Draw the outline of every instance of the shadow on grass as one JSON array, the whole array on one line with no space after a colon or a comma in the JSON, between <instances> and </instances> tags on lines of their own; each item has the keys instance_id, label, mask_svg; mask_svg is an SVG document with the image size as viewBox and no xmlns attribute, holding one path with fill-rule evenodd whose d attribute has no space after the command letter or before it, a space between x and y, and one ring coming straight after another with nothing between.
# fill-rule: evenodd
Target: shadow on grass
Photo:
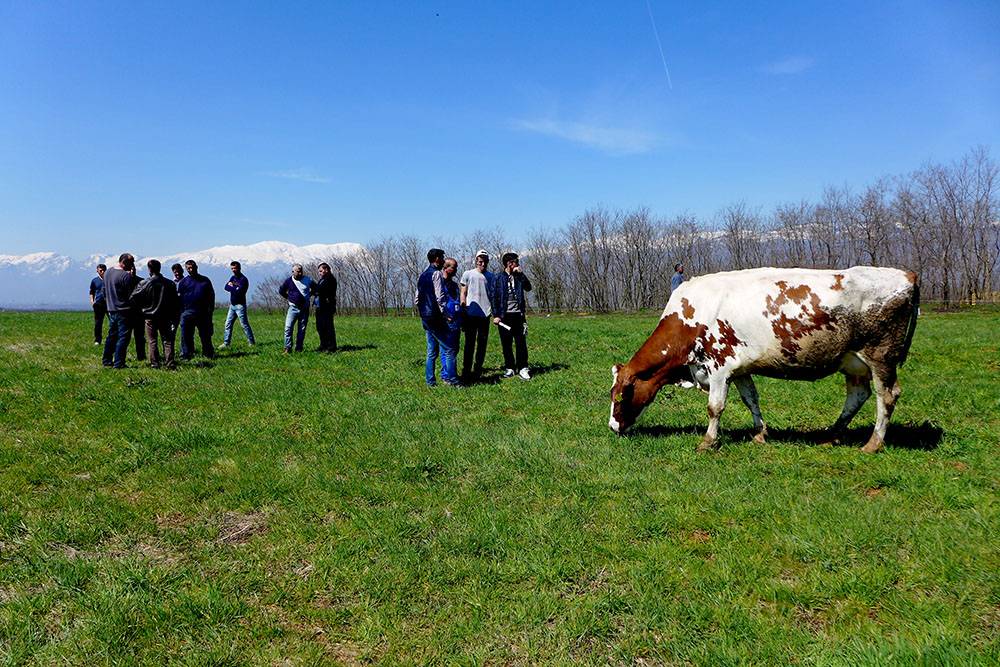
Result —
<instances>
[{"instance_id":1,"label":"shadow on grass","mask_svg":"<svg viewBox=\"0 0 1000 667\"><path fill-rule=\"evenodd\" d=\"M938 448L943 436L943 428L926 420L920 424L898 424L890 423L886 433L885 444L887 448L894 448L930 451ZM825 429L780 429L768 427L767 442L794 441L803 442L810 446L829 444L829 432ZM680 435L690 436L700 438L704 430L702 426L674 427L652 425L635 427L629 432L638 435L658 437ZM834 446L860 447L866 443L872 432L872 427L853 427L848 429ZM733 442L751 441L756 433L751 427L731 430L722 429L720 435L724 446L726 441Z\"/></svg>"},{"instance_id":2,"label":"shadow on grass","mask_svg":"<svg viewBox=\"0 0 1000 667\"><path fill-rule=\"evenodd\" d=\"M359 351L379 349L377 345L372 344L368 344L360 345L341 345L337 347L336 353L352 352Z\"/></svg>"},{"instance_id":3,"label":"shadow on grass","mask_svg":"<svg viewBox=\"0 0 1000 667\"><path fill-rule=\"evenodd\" d=\"M246 350L230 351L225 351L217 352L216 359L230 359L251 356L255 356L257 352Z\"/></svg>"},{"instance_id":4,"label":"shadow on grass","mask_svg":"<svg viewBox=\"0 0 1000 667\"><path fill-rule=\"evenodd\" d=\"M504 381L502 368L497 370L484 372L479 378L466 382L466 384L473 385L495 385ZM549 373L567 369L569 368L569 364L557 363L540 366L528 366L533 378ZM513 381L519 380L517 376L506 379Z\"/></svg>"}]
</instances>

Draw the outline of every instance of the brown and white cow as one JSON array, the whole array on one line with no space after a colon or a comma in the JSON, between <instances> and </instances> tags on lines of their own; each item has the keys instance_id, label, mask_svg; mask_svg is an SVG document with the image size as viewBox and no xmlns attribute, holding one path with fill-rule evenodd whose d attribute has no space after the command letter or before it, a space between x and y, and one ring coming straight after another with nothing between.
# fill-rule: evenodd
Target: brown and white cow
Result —
<instances>
[{"instance_id":1,"label":"brown and white cow","mask_svg":"<svg viewBox=\"0 0 1000 667\"><path fill-rule=\"evenodd\" d=\"M847 396L843 411L831 429L831 439L837 439L869 396L874 381L877 404L875 429L862 451L877 452L883 445L886 429L900 391L896 369L905 360L916 323L920 292L916 274L892 268L857 267L841 270L763 268L720 273L693 278L674 291L653 333L627 364L614 366L609 427L623 435L664 384L698 385L708 391L708 428L698 450L716 448L720 417L725 407L729 383L733 383L753 416L758 442L764 442L766 429L752 375L812 381L839 371L846 376Z\"/></svg>"}]
</instances>

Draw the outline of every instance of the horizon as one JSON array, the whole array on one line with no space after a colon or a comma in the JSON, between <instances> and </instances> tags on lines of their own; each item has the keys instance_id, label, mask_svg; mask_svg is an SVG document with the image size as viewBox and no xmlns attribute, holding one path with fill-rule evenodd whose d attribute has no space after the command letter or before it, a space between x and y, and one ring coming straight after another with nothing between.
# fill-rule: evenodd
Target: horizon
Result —
<instances>
[{"instance_id":1,"label":"horizon","mask_svg":"<svg viewBox=\"0 0 1000 667\"><path fill-rule=\"evenodd\" d=\"M383 236L455 237L494 227L516 239L539 227L556 230L595 205L617 210L648 207L662 217L692 213L704 224L733 201L768 210L783 203L818 199L825 187L861 188L877 179L907 174L930 162L949 164L975 147L1000 145L1000 59L995 48L1000 6L993 2L910 3L748 7L733 2L690 11L642 0L614 7L598 3L503 6L405 6L247 7L233 3L110 8L97 5L0 6L0 134L7 149L0 157L0 254L17 256L46 251L76 258L123 247L148 256L151 248L210 248L280 239L296 245L344 242L367 244Z\"/></svg>"}]
</instances>

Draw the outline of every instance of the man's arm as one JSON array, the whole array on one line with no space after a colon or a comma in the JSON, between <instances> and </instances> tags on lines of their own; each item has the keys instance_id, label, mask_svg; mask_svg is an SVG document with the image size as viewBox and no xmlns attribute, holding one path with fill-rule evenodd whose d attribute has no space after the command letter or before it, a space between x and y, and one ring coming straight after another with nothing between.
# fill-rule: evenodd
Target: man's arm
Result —
<instances>
[{"instance_id":1,"label":"man's arm","mask_svg":"<svg viewBox=\"0 0 1000 667\"><path fill-rule=\"evenodd\" d=\"M527 292L532 290L532 286L530 280L521 272L522 282L522 287L523 291Z\"/></svg>"},{"instance_id":2,"label":"man's arm","mask_svg":"<svg viewBox=\"0 0 1000 667\"><path fill-rule=\"evenodd\" d=\"M331 287L330 302L332 307L331 311L335 316L337 305L337 280L331 274L330 279L332 283Z\"/></svg>"},{"instance_id":3,"label":"man's arm","mask_svg":"<svg viewBox=\"0 0 1000 667\"><path fill-rule=\"evenodd\" d=\"M278 290L278 294L283 298L288 299L288 280L286 279L281 285Z\"/></svg>"},{"instance_id":4,"label":"man's arm","mask_svg":"<svg viewBox=\"0 0 1000 667\"><path fill-rule=\"evenodd\" d=\"M444 278L441 271L436 271L432 276L435 298L439 306L442 313L446 313L448 296L447 291L444 285Z\"/></svg>"},{"instance_id":5,"label":"man's arm","mask_svg":"<svg viewBox=\"0 0 1000 667\"><path fill-rule=\"evenodd\" d=\"M463 283L460 286L460 302L462 307L467 307L467 294L468 290L467 285Z\"/></svg>"}]
</instances>

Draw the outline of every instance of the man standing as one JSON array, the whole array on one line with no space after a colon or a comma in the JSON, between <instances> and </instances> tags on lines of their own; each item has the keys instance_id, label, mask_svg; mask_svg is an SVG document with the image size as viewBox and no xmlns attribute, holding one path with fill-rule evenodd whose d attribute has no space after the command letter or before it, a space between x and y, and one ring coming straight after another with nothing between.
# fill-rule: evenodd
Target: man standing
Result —
<instances>
[{"instance_id":1,"label":"man standing","mask_svg":"<svg viewBox=\"0 0 1000 667\"><path fill-rule=\"evenodd\" d=\"M93 278L90 284L89 292L94 316L94 345L101 345L103 338L103 324L107 311L107 306L104 294L104 276L107 268L105 264L101 263L96 266L97 277Z\"/></svg>"},{"instance_id":2,"label":"man standing","mask_svg":"<svg viewBox=\"0 0 1000 667\"><path fill-rule=\"evenodd\" d=\"M444 250L437 248L432 248L427 252L428 266L418 278L415 302L426 336L427 350L425 368L425 380L428 387L436 386L435 370L438 357L442 355L442 382L457 382L457 378L450 376L442 353L447 345L448 332L446 320L437 296L440 282L440 270L444 264L445 259Z\"/></svg>"},{"instance_id":3,"label":"man standing","mask_svg":"<svg viewBox=\"0 0 1000 667\"><path fill-rule=\"evenodd\" d=\"M130 310L130 318L132 333L132 337L135 344L135 354L136 360L141 362L146 360L146 345L144 320L139 309L132 307ZM137 285L141 280L137 274L137 270L133 262L131 272Z\"/></svg>"},{"instance_id":4,"label":"man standing","mask_svg":"<svg viewBox=\"0 0 1000 667\"><path fill-rule=\"evenodd\" d=\"M532 379L527 366L528 355L526 341L526 302L524 293L531 290L531 284L520 268L518 254L509 251L502 256L503 272L494 275L492 294L491 292L493 321L498 326L505 364L504 378L514 377L515 371L523 381ZM516 348L516 355L512 348Z\"/></svg>"},{"instance_id":5,"label":"man standing","mask_svg":"<svg viewBox=\"0 0 1000 667\"><path fill-rule=\"evenodd\" d=\"M457 259L449 257L445 259L440 271L436 272L433 277L436 298L440 309L444 316L444 336L440 342L442 365L442 380L448 385L454 387L462 386L457 374L457 356L462 317L459 288L454 278L457 271Z\"/></svg>"},{"instance_id":6,"label":"man standing","mask_svg":"<svg viewBox=\"0 0 1000 667\"><path fill-rule=\"evenodd\" d=\"M684 266L681 262L674 265L675 272L671 280L671 292L677 289L685 279L684 274Z\"/></svg>"},{"instance_id":7,"label":"man standing","mask_svg":"<svg viewBox=\"0 0 1000 667\"><path fill-rule=\"evenodd\" d=\"M194 352L194 331L197 327L203 354L206 358L214 358L214 348L212 343L213 327L212 317L215 306L215 292L210 280L199 273L195 260L187 260L184 265L188 274L178 283L177 290L180 298L182 311L180 321L182 337L181 358L185 360L193 359Z\"/></svg>"},{"instance_id":8,"label":"man standing","mask_svg":"<svg viewBox=\"0 0 1000 667\"><path fill-rule=\"evenodd\" d=\"M312 278L304 275L302 264L293 264L291 276L281 285L278 292L281 297L287 299L289 307L286 316L284 332L284 354L292 352L292 335L293 327L297 324L297 333L295 343L295 352L302 352L308 322L310 302L313 286Z\"/></svg>"},{"instance_id":9,"label":"man standing","mask_svg":"<svg viewBox=\"0 0 1000 667\"><path fill-rule=\"evenodd\" d=\"M119 256L118 266L107 270L104 277L104 293L107 305L109 321L109 330L105 342L102 362L104 366L119 369L125 368L127 351L131 336L132 325L129 298L138 281L134 274L134 257L128 253L124 253Z\"/></svg>"},{"instance_id":10,"label":"man standing","mask_svg":"<svg viewBox=\"0 0 1000 667\"><path fill-rule=\"evenodd\" d=\"M332 274L330 266L324 262L318 266L319 278L315 285L314 289L316 304L316 326L320 341L319 352L336 352L337 346L334 319L336 313L337 281Z\"/></svg>"},{"instance_id":11,"label":"man standing","mask_svg":"<svg viewBox=\"0 0 1000 667\"><path fill-rule=\"evenodd\" d=\"M170 370L176 369L174 350L176 324L180 317L180 301L174 283L160 274L161 264L157 259L150 259L147 263L149 278L143 281L136 287L131 296L131 301L134 306L140 309L144 319L145 336L148 346L148 356L151 368L160 368L160 360L158 336L162 338L165 367Z\"/></svg>"},{"instance_id":12,"label":"man standing","mask_svg":"<svg viewBox=\"0 0 1000 667\"><path fill-rule=\"evenodd\" d=\"M171 267L171 270L173 274L173 281L176 288L184 277L183 273L183 269L182 265L178 263L174 263Z\"/></svg>"},{"instance_id":13,"label":"man standing","mask_svg":"<svg viewBox=\"0 0 1000 667\"><path fill-rule=\"evenodd\" d=\"M244 331L245 335L250 346L255 346L255 340L253 332L248 320L246 298L249 288L249 281L241 272L241 262L233 260L230 265L232 276L225 286L225 290L230 293L230 305L225 324L222 348L228 348L231 340L234 321L238 318Z\"/></svg>"},{"instance_id":14,"label":"man standing","mask_svg":"<svg viewBox=\"0 0 1000 667\"><path fill-rule=\"evenodd\" d=\"M464 310L464 319L463 328L465 336L463 355L462 378L467 383L481 377L489 331L490 318L492 311L489 295L494 274L488 271L489 255L486 250L478 250L475 259L475 268L465 271L460 279L461 293L461 304Z\"/></svg>"}]
</instances>

